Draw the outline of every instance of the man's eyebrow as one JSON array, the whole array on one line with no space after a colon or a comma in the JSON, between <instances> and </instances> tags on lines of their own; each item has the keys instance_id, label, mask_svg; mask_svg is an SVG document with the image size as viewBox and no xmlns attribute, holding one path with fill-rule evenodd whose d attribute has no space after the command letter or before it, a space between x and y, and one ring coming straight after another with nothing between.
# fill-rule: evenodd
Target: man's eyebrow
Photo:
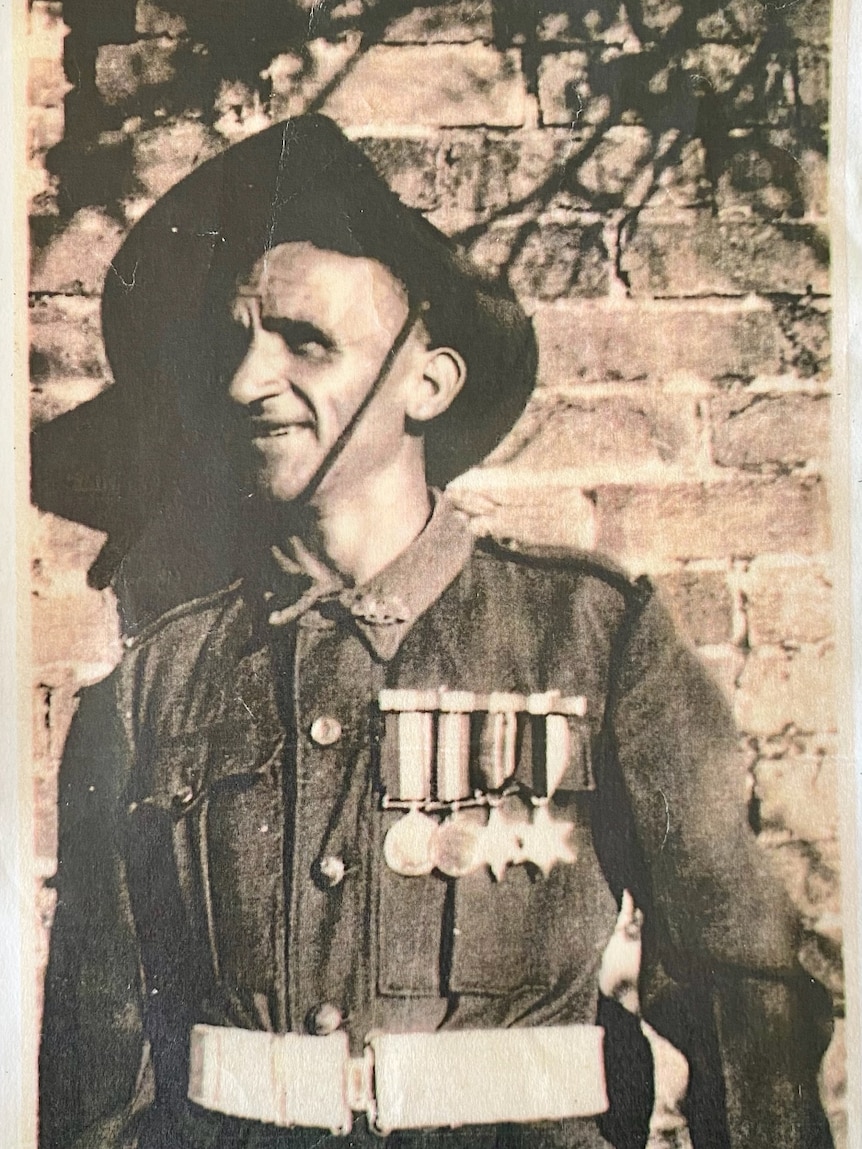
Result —
<instances>
[{"instance_id":1,"label":"man's eyebrow","mask_svg":"<svg viewBox=\"0 0 862 1149\"><path fill-rule=\"evenodd\" d=\"M333 339L324 331L311 322L278 316L261 316L261 326L265 331L280 335L288 344L315 342L328 349L335 346Z\"/></svg>"}]
</instances>

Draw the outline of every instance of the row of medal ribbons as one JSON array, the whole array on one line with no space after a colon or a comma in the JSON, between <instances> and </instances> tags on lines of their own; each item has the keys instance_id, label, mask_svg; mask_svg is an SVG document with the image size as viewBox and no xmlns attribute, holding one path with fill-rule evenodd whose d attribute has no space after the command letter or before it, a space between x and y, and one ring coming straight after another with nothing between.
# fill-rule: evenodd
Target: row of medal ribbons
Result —
<instances>
[{"instance_id":1,"label":"row of medal ribbons","mask_svg":"<svg viewBox=\"0 0 862 1149\"><path fill-rule=\"evenodd\" d=\"M560 691L526 694L495 692L485 694L442 688L429 690L389 689L379 693L378 704L385 726L380 760L386 807L417 806L438 810L468 803L484 804L514 781L537 797L549 798L558 790L592 790L586 699L582 696L563 696Z\"/></svg>"}]
</instances>

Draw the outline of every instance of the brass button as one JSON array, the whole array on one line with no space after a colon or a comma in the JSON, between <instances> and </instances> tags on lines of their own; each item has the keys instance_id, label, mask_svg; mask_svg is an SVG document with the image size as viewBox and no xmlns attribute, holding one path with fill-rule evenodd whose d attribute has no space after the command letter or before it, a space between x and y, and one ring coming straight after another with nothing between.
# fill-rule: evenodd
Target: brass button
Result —
<instances>
[{"instance_id":1,"label":"brass button","mask_svg":"<svg viewBox=\"0 0 862 1149\"><path fill-rule=\"evenodd\" d=\"M315 719L310 728L310 736L313 742L320 746L330 746L338 741L342 733L341 723L334 717L327 715L322 715Z\"/></svg>"},{"instance_id":2,"label":"brass button","mask_svg":"<svg viewBox=\"0 0 862 1149\"><path fill-rule=\"evenodd\" d=\"M327 1036L337 1031L340 1027L344 1019L342 1011L335 1005L331 1003L323 1003L310 1013L307 1027L310 1033L317 1036Z\"/></svg>"},{"instance_id":3,"label":"brass button","mask_svg":"<svg viewBox=\"0 0 862 1149\"><path fill-rule=\"evenodd\" d=\"M315 876L319 885L325 888L333 888L339 885L345 877L346 867L342 857L335 855L325 855L315 864Z\"/></svg>"},{"instance_id":4,"label":"brass button","mask_svg":"<svg viewBox=\"0 0 862 1149\"><path fill-rule=\"evenodd\" d=\"M191 786L184 786L173 795L172 802L173 806L178 809L182 809L187 807L195 800L195 793Z\"/></svg>"}]
</instances>

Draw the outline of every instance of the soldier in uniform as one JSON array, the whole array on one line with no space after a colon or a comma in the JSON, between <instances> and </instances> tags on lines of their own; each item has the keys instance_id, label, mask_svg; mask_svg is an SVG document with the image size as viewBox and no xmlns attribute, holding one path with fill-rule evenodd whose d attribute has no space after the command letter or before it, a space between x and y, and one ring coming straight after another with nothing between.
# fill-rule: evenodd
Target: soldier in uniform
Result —
<instances>
[{"instance_id":1,"label":"soldier in uniform","mask_svg":"<svg viewBox=\"0 0 862 1149\"><path fill-rule=\"evenodd\" d=\"M653 590L588 554L533 552L474 536L439 487L484 457L512 426L535 384L533 330L507 285L480 276L425 219L404 207L330 120L311 115L268 130L203 165L155 206L130 234L105 288L104 327L115 376L173 397L173 422L214 457L227 448L237 462L245 531L238 579L129 633L121 665L82 696L62 767L60 861L41 1053L42 1148L136 1146L140 1149L360 1147L559 1147L642 1146L663 1127L699 1149L814 1149L832 1144L815 1083L828 1032L822 992L796 963L797 923L749 829L732 724L719 692L677 636Z\"/></svg>"}]
</instances>

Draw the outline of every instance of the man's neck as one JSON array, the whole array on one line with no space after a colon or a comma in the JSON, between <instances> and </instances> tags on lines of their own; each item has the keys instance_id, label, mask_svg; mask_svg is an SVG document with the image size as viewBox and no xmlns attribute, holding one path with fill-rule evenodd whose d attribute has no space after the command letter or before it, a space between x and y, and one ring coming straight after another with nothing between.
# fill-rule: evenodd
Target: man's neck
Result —
<instances>
[{"instance_id":1,"label":"man's neck","mask_svg":"<svg viewBox=\"0 0 862 1149\"><path fill-rule=\"evenodd\" d=\"M408 547L425 527L431 512L431 500L423 470L398 475L378 474L357 484L351 491L335 496L321 492L300 532L302 541L314 555L354 585L361 585L383 569Z\"/></svg>"}]
</instances>

